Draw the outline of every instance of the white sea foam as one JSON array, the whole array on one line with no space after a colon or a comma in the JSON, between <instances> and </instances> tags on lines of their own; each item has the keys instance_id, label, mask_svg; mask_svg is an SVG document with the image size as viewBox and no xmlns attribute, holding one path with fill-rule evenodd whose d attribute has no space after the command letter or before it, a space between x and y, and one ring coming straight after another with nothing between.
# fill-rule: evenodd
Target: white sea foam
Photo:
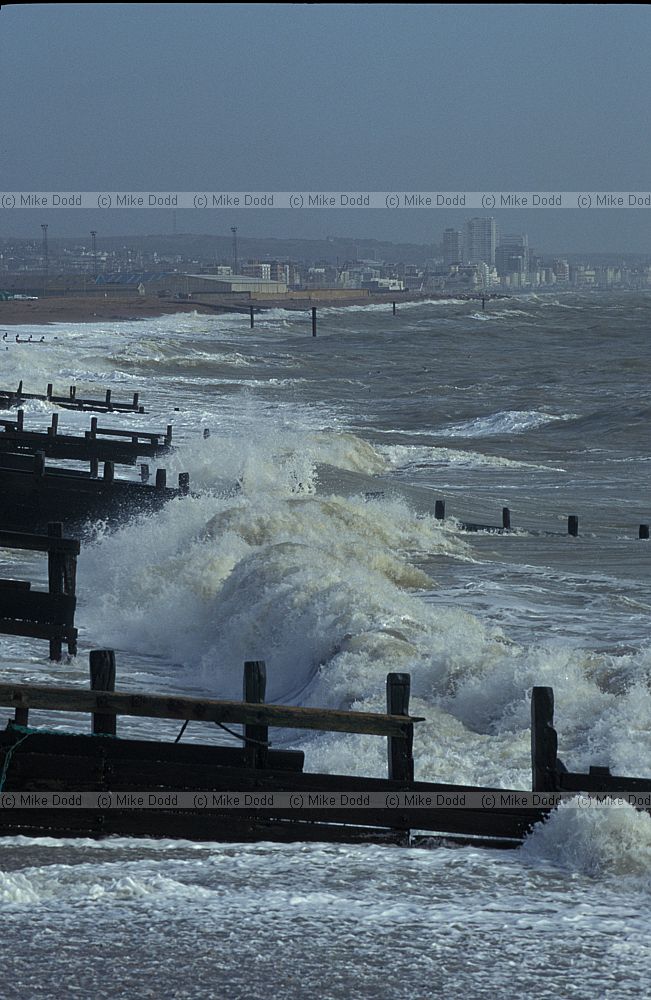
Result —
<instances>
[{"instance_id":1,"label":"white sea foam","mask_svg":"<svg viewBox=\"0 0 651 1000\"><path fill-rule=\"evenodd\" d=\"M569 413L557 415L535 410L524 411L518 410L500 411L487 416L476 417L458 424L449 425L436 432L438 436L459 437L469 438L508 434L517 434L526 432L556 421L566 421L576 419L576 414Z\"/></svg>"},{"instance_id":2,"label":"white sea foam","mask_svg":"<svg viewBox=\"0 0 651 1000\"><path fill-rule=\"evenodd\" d=\"M627 876L644 876L644 881L636 880L635 885L651 887L651 816L624 802L594 803L580 807L574 799L561 804L544 824L537 824L521 849L521 855L530 860L552 862L560 867L588 875L612 878Z\"/></svg>"},{"instance_id":3,"label":"white sea foam","mask_svg":"<svg viewBox=\"0 0 651 1000\"><path fill-rule=\"evenodd\" d=\"M399 470L412 470L420 468L430 468L454 466L472 468L480 467L546 469L550 467L527 462L513 460L504 457L457 449L429 446L390 445L377 448L387 458L391 468Z\"/></svg>"}]
</instances>

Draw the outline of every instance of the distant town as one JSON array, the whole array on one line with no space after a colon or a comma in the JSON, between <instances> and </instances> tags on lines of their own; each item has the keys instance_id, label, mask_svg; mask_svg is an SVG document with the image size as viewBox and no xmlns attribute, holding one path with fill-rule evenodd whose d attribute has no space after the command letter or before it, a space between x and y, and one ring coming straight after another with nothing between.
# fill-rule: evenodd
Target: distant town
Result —
<instances>
[{"instance_id":1,"label":"distant town","mask_svg":"<svg viewBox=\"0 0 651 1000\"><path fill-rule=\"evenodd\" d=\"M438 245L394 244L373 240L354 240L333 237L326 240L294 240L242 238L236 226L228 234L213 237L178 234L125 238L105 237L92 229L86 238L55 238L43 223L39 239L0 239L0 297L16 299L63 295L132 294L187 299L194 295L272 297L327 290L333 297L368 296L377 293L422 295L433 294L508 294L524 290L581 289L643 289L651 287L651 256L630 254L552 255L540 253L530 246L528 234L502 232L494 217L469 218L461 229L445 228Z\"/></svg>"}]
</instances>

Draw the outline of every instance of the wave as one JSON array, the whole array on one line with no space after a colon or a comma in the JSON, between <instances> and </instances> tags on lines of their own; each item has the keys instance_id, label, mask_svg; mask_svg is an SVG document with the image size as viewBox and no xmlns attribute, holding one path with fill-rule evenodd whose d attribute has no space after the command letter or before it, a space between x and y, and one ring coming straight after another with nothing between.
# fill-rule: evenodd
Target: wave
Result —
<instances>
[{"instance_id":1,"label":"wave","mask_svg":"<svg viewBox=\"0 0 651 1000\"><path fill-rule=\"evenodd\" d=\"M588 806L579 807L576 801L569 800L561 804L543 825L538 823L519 852L526 860L550 862L562 868L594 877L619 878L623 876L645 876L644 882L634 881L638 888L645 886L651 889L651 816L645 812L640 812L627 803L592 803Z\"/></svg>"},{"instance_id":2,"label":"wave","mask_svg":"<svg viewBox=\"0 0 651 1000\"><path fill-rule=\"evenodd\" d=\"M471 451L438 447L396 445L392 446L380 446L378 450L386 457L390 468L401 471L415 471L422 468L453 467L479 468L484 467L525 468L549 471L549 467Z\"/></svg>"},{"instance_id":3,"label":"wave","mask_svg":"<svg viewBox=\"0 0 651 1000\"><path fill-rule=\"evenodd\" d=\"M520 434L554 422L563 422L577 419L576 415L571 413L557 415L535 410L508 410L495 413L488 416L477 417L461 423L447 426L436 432L436 436L459 437L469 438L508 434Z\"/></svg>"}]
</instances>

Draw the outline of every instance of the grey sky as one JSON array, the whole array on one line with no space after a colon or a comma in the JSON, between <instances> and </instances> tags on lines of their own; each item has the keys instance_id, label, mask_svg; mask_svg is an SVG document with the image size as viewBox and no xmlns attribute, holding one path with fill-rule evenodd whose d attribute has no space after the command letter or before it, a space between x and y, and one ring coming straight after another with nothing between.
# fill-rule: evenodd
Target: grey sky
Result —
<instances>
[{"instance_id":1,"label":"grey sky","mask_svg":"<svg viewBox=\"0 0 651 1000\"><path fill-rule=\"evenodd\" d=\"M651 13L645 6L355 5L76 4L9 6L0 10L0 190L651 190L649 109ZM178 231L225 232L235 223L249 235L303 236L356 235L422 242L438 239L443 229L481 211L266 211L178 212ZM531 244L541 249L651 251L650 209L630 211L495 212L503 229L529 232ZM0 235L40 235L40 222L49 222L51 236L85 233L93 227L104 233L170 232L171 212L22 211L0 215Z\"/></svg>"}]
</instances>

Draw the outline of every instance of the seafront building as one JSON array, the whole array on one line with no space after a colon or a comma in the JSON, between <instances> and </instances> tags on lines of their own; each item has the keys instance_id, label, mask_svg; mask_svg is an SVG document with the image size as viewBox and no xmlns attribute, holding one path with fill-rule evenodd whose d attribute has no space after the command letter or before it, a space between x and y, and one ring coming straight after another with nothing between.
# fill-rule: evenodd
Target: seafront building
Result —
<instances>
[{"instance_id":1,"label":"seafront building","mask_svg":"<svg viewBox=\"0 0 651 1000\"><path fill-rule=\"evenodd\" d=\"M495 257L497 242L497 228L496 219L491 218L473 218L466 221L465 244L465 263L475 264L484 263L491 266L495 266Z\"/></svg>"}]
</instances>

